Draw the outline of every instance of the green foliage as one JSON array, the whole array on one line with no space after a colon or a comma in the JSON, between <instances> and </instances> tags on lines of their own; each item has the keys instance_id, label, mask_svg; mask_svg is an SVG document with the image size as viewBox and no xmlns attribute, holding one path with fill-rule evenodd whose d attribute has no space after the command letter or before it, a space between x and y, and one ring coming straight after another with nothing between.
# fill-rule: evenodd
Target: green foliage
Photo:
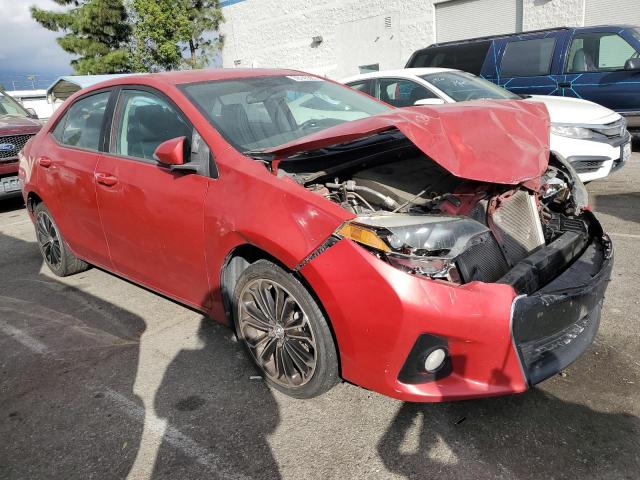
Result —
<instances>
[{"instance_id":1,"label":"green foliage","mask_svg":"<svg viewBox=\"0 0 640 480\"><path fill-rule=\"evenodd\" d=\"M65 51L79 56L70 63L77 74L98 74L128 72L130 68L130 57L127 47L132 29L127 22L127 14L122 0L54 0L58 5L71 7L61 12L43 10L34 6L31 10L32 17L45 28L54 31L62 31L66 34L56 40Z\"/></svg>"},{"instance_id":2,"label":"green foliage","mask_svg":"<svg viewBox=\"0 0 640 480\"><path fill-rule=\"evenodd\" d=\"M133 22L133 66L136 71L149 71L170 70L182 68L203 68L209 65L220 47L220 41L209 38L207 34L218 30L223 18L218 0L130 0L129 5ZM186 59L182 53L187 52Z\"/></svg>"}]
</instances>

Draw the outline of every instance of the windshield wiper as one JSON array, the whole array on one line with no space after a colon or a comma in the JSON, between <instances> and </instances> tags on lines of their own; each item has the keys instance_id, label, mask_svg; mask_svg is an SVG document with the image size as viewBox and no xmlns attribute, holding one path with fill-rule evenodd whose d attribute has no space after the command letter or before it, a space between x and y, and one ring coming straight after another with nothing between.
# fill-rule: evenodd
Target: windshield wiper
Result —
<instances>
[{"instance_id":1,"label":"windshield wiper","mask_svg":"<svg viewBox=\"0 0 640 480\"><path fill-rule=\"evenodd\" d=\"M273 154L264 152L264 149L257 149L255 150L247 150L242 152L242 154L251 158L267 162L273 160L275 156Z\"/></svg>"}]
</instances>

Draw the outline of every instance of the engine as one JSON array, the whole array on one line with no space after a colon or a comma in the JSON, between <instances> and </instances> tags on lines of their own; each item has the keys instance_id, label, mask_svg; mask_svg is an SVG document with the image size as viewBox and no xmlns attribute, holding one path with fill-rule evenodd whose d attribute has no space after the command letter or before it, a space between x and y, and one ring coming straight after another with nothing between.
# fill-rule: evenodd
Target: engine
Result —
<instances>
[{"instance_id":1,"label":"engine","mask_svg":"<svg viewBox=\"0 0 640 480\"><path fill-rule=\"evenodd\" d=\"M557 239L565 232L587 233L589 227L580 212L587 202L583 187L568 165L554 158L539 185L511 186L474 182L455 177L435 163L423 158L403 158L364 168L351 168L331 176L317 177L304 187L358 216L352 228L367 228L380 238L385 247L372 248L372 252L396 266L413 274L460 283L475 281L495 282L533 253Z\"/></svg>"}]
</instances>

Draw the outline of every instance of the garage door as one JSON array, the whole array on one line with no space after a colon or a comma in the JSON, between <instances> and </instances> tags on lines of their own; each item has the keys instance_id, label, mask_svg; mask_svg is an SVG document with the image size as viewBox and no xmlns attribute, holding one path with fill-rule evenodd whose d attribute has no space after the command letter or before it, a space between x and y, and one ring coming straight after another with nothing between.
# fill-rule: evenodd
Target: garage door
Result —
<instances>
[{"instance_id":1,"label":"garage door","mask_svg":"<svg viewBox=\"0 0 640 480\"><path fill-rule=\"evenodd\" d=\"M625 24L640 25L640 6L638 0L617 0L613 2L610 0L586 0L585 25L587 26L607 24Z\"/></svg>"},{"instance_id":2,"label":"garage door","mask_svg":"<svg viewBox=\"0 0 640 480\"><path fill-rule=\"evenodd\" d=\"M518 32L522 32L522 0L447 0L435 4L436 29L436 42L444 42L485 36Z\"/></svg>"}]
</instances>

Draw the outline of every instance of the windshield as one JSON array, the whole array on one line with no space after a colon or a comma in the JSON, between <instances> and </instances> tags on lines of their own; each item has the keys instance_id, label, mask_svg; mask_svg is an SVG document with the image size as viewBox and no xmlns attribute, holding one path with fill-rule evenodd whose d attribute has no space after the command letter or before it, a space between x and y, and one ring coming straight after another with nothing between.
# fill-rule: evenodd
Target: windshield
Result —
<instances>
[{"instance_id":1,"label":"windshield","mask_svg":"<svg viewBox=\"0 0 640 480\"><path fill-rule=\"evenodd\" d=\"M0 115L10 115L24 117L29 117L28 112L16 101L10 96L1 92L0 93Z\"/></svg>"},{"instance_id":2,"label":"windshield","mask_svg":"<svg viewBox=\"0 0 640 480\"><path fill-rule=\"evenodd\" d=\"M388 106L344 86L306 75L264 76L221 81L214 81L185 85L180 87L196 106L204 113L215 128L240 152L253 152L281 145L305 136L343 123L368 117L391 110Z\"/></svg>"},{"instance_id":3,"label":"windshield","mask_svg":"<svg viewBox=\"0 0 640 480\"><path fill-rule=\"evenodd\" d=\"M443 92L457 102L481 99L519 99L522 98L490 82L465 72L452 71L431 74L420 76L425 80Z\"/></svg>"}]
</instances>

